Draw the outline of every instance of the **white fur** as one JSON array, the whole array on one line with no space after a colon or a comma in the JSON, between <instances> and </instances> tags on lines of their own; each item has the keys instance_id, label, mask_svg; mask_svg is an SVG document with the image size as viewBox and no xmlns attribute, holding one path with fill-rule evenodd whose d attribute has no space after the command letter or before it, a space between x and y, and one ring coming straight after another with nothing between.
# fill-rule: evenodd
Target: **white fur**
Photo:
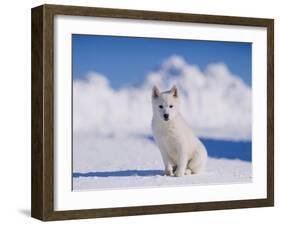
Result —
<instances>
[{"instance_id":1,"label":"white fur","mask_svg":"<svg viewBox=\"0 0 281 226\"><path fill-rule=\"evenodd\" d=\"M152 124L152 131L156 142L160 150L165 167L165 174L172 176L174 175L178 177L185 175L201 173L205 168L207 160L207 152L204 146L201 142L195 135L182 116L179 111L179 98L177 89L175 86L169 91L160 93L159 89L154 86L152 96L153 115ZM165 121L164 114L169 114L169 119Z\"/></svg>"}]
</instances>

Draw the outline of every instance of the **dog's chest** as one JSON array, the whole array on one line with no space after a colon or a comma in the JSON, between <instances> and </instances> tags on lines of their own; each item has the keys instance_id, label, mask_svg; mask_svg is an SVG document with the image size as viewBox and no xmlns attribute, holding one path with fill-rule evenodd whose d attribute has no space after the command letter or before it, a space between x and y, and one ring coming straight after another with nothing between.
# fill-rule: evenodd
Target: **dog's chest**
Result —
<instances>
[{"instance_id":1,"label":"dog's chest","mask_svg":"<svg viewBox=\"0 0 281 226\"><path fill-rule=\"evenodd\" d=\"M161 125L155 125L154 130L154 135L158 142L159 144L159 142L170 150L172 150L179 145L182 141L182 135L180 130L177 126L173 124L164 125L159 124Z\"/></svg>"}]
</instances>

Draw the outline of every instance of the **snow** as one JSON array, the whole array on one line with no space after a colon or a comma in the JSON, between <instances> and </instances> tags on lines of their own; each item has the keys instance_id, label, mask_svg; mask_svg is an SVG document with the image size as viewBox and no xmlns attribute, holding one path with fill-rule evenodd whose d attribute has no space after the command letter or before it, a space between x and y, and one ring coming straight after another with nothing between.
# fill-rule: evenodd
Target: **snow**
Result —
<instances>
[{"instance_id":1,"label":"snow","mask_svg":"<svg viewBox=\"0 0 281 226\"><path fill-rule=\"evenodd\" d=\"M246 161L224 159L208 158L207 171L199 175L188 175L180 178L174 177L164 176L163 170L164 168L160 154L158 149L154 142L144 137L138 136L111 136L107 137L101 136L93 136L93 134L86 132L74 133L73 162L73 191L101 189L118 189L123 188L169 186L203 185L218 184L241 183L250 183L252 174L251 163Z\"/></svg>"},{"instance_id":2,"label":"snow","mask_svg":"<svg viewBox=\"0 0 281 226\"><path fill-rule=\"evenodd\" d=\"M157 71L149 72L142 83L136 86L126 86L116 90L111 87L106 75L102 75L95 72L90 72L85 80L74 80L73 85L73 128L75 132L84 131L88 131L103 135L112 135L120 133L127 134L144 134L151 135L151 131L150 124L152 115L151 102L151 90L153 85L157 85L162 90L170 89L173 85L177 85L181 99L181 111L183 115L198 135L202 137L231 140L251 140L251 88L246 85L238 76L232 73L224 63L213 63L208 65L206 70L202 71L198 66L189 64L185 59L180 56L174 55L165 60Z\"/></svg>"}]
</instances>

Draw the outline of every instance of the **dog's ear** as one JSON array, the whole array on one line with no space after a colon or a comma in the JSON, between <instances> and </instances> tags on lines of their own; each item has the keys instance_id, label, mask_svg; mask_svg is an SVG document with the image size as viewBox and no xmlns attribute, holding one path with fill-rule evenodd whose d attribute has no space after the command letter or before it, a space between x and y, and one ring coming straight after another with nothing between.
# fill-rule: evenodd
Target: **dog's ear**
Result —
<instances>
[{"instance_id":1,"label":"dog's ear","mask_svg":"<svg viewBox=\"0 0 281 226\"><path fill-rule=\"evenodd\" d=\"M153 86L152 93L152 97L155 98L159 97L160 96L160 92L159 89L155 86Z\"/></svg>"},{"instance_id":2,"label":"dog's ear","mask_svg":"<svg viewBox=\"0 0 281 226\"><path fill-rule=\"evenodd\" d=\"M171 88L170 92L173 96L174 97L178 97L178 90L176 86L175 85Z\"/></svg>"}]
</instances>

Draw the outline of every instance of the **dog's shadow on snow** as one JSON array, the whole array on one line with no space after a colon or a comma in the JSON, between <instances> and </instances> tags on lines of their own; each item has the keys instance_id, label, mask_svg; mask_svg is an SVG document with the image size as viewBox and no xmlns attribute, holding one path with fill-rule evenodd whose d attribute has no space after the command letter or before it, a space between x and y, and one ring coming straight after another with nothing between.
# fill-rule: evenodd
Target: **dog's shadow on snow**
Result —
<instances>
[{"instance_id":1,"label":"dog's shadow on snow","mask_svg":"<svg viewBox=\"0 0 281 226\"><path fill-rule=\"evenodd\" d=\"M82 173L76 172L72 174L73 178L86 177L120 177L139 176L162 176L164 175L164 171L162 170L123 170L121 171L114 171L96 172L92 172Z\"/></svg>"}]
</instances>

